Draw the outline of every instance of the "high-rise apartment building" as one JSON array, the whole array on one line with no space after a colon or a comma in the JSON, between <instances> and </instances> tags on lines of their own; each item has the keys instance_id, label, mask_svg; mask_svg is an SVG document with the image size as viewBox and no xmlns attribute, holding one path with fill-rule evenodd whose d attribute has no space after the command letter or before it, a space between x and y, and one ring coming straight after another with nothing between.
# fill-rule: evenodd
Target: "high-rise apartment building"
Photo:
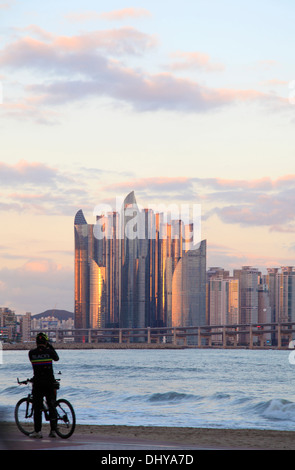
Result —
<instances>
[{"instance_id":1,"label":"high-rise apartment building","mask_svg":"<svg viewBox=\"0 0 295 470\"><path fill-rule=\"evenodd\" d=\"M206 324L206 241L202 241L198 249L190 250L184 253L177 263L173 273L172 286L172 326L194 326Z\"/></svg>"},{"instance_id":2,"label":"high-rise apartment building","mask_svg":"<svg viewBox=\"0 0 295 470\"><path fill-rule=\"evenodd\" d=\"M234 278L229 275L229 272L219 267L211 267L207 272L207 312L208 324L212 325L238 324L240 319L239 310L239 280Z\"/></svg>"},{"instance_id":3,"label":"high-rise apartment building","mask_svg":"<svg viewBox=\"0 0 295 470\"><path fill-rule=\"evenodd\" d=\"M276 302L276 298L278 290L277 288L278 278L279 268L268 268L267 271L267 275L265 276L266 280L266 284L268 288L269 293L269 297L271 312L271 322L276 322L277 320Z\"/></svg>"},{"instance_id":4,"label":"high-rise apartment building","mask_svg":"<svg viewBox=\"0 0 295 470\"><path fill-rule=\"evenodd\" d=\"M247 266L243 266L242 269L235 269L233 272L233 277L239 280L239 294L240 316L240 323L245 324L258 323L258 286L260 273L257 268Z\"/></svg>"},{"instance_id":5,"label":"high-rise apartment building","mask_svg":"<svg viewBox=\"0 0 295 470\"><path fill-rule=\"evenodd\" d=\"M30 312L26 312L26 314L22 315L21 318L21 336L22 342L26 342L31 340L31 314Z\"/></svg>"},{"instance_id":6,"label":"high-rise apartment building","mask_svg":"<svg viewBox=\"0 0 295 470\"><path fill-rule=\"evenodd\" d=\"M93 328L117 326L129 328L153 326L192 326L205 324L206 306L206 240L194 246L186 244L192 231L192 225L185 225L182 220L167 220L164 214L150 209L139 209L134 192L130 192L123 202L120 211L97 214L96 224L88 224L81 209L77 212L74 223L75 239L75 328Z\"/></svg>"},{"instance_id":7,"label":"high-rise apartment building","mask_svg":"<svg viewBox=\"0 0 295 470\"><path fill-rule=\"evenodd\" d=\"M266 282L269 290L270 296L271 318L273 322L295 322L295 269L291 266L284 266L280 268L269 268L266 278Z\"/></svg>"},{"instance_id":8,"label":"high-rise apartment building","mask_svg":"<svg viewBox=\"0 0 295 470\"><path fill-rule=\"evenodd\" d=\"M233 272L233 277L239 280L239 311L240 323L244 325L257 324L258 322L258 312L259 308L258 285L261 274L258 270L259 269L248 266L243 266L242 269L235 269ZM243 343L248 344L250 338L249 333L241 333L239 337L240 342ZM247 325L243 329L247 330ZM240 331L242 332L243 328Z\"/></svg>"},{"instance_id":9,"label":"high-rise apartment building","mask_svg":"<svg viewBox=\"0 0 295 470\"><path fill-rule=\"evenodd\" d=\"M15 311L12 310L6 307L1 307L0 310L0 340L7 341L13 341L15 340L17 335L16 326L16 316Z\"/></svg>"},{"instance_id":10,"label":"high-rise apartment building","mask_svg":"<svg viewBox=\"0 0 295 470\"><path fill-rule=\"evenodd\" d=\"M231 277L219 279L212 278L208 281L209 285L208 286L210 293L209 311L210 325L226 325L239 323L239 280Z\"/></svg>"}]
</instances>

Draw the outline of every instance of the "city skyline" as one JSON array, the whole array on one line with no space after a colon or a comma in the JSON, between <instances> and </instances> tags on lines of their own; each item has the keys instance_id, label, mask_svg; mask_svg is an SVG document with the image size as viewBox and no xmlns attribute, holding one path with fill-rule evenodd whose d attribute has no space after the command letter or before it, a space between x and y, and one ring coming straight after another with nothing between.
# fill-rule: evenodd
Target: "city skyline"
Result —
<instances>
[{"instance_id":1,"label":"city skyline","mask_svg":"<svg viewBox=\"0 0 295 470\"><path fill-rule=\"evenodd\" d=\"M110 202L134 189L140 201L155 205L162 202L200 204L202 209L202 238L207 240L207 266L220 266L232 272L242 266L253 266L264 272L269 268L295 265L295 228L294 113L295 77L289 54L292 49L294 6L289 1L236 2L228 0L221 4L217 0L176 2L170 1L129 4L115 0L99 6L92 0L65 2L52 1L48 7L33 0L26 2L8 0L0 2L2 33L0 60L3 101L0 105L1 133L0 177L0 201L1 219L4 223L0 243L0 304L22 313L37 313L53 307L73 311L74 280L72 218L80 207L88 220L92 219L95 205Z\"/></svg>"},{"instance_id":2,"label":"city skyline","mask_svg":"<svg viewBox=\"0 0 295 470\"><path fill-rule=\"evenodd\" d=\"M113 327L134 328L202 325L206 323L206 241L194 238L193 224L198 220L183 220L178 213L155 212L153 209L141 208L138 204L133 190L121 202L121 206L115 211L96 212L96 221L92 224L88 224L81 209L76 213L74 221L75 245L75 328L98 328Z\"/></svg>"}]
</instances>

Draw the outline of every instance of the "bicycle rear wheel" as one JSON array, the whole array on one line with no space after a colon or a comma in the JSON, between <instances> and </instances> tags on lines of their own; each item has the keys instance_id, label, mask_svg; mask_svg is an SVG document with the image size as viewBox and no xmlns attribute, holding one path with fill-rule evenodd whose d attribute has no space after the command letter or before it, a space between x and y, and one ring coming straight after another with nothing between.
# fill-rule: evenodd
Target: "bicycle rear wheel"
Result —
<instances>
[{"instance_id":1,"label":"bicycle rear wheel","mask_svg":"<svg viewBox=\"0 0 295 470\"><path fill-rule=\"evenodd\" d=\"M73 433L75 428L76 422L75 413L73 408L70 402L65 399L60 399L56 401L57 424L56 432L60 438L69 438Z\"/></svg>"},{"instance_id":2,"label":"bicycle rear wheel","mask_svg":"<svg viewBox=\"0 0 295 470\"><path fill-rule=\"evenodd\" d=\"M15 421L17 426L20 431L26 435L28 435L34 431L33 407L32 401L27 398L23 398L16 403L15 412Z\"/></svg>"}]
</instances>

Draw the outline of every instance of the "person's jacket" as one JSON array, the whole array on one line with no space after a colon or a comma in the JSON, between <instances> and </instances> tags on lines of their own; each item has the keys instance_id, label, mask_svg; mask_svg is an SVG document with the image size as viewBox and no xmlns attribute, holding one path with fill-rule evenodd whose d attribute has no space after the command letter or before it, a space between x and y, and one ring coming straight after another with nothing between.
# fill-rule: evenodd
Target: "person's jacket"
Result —
<instances>
[{"instance_id":1,"label":"person's jacket","mask_svg":"<svg viewBox=\"0 0 295 470\"><path fill-rule=\"evenodd\" d=\"M59 357L57 353L53 347L48 343L46 346L42 345L38 345L36 348L29 351L29 358L32 364L34 374L33 381L34 385L48 385L52 384L55 380L53 370L52 361L58 361Z\"/></svg>"}]
</instances>

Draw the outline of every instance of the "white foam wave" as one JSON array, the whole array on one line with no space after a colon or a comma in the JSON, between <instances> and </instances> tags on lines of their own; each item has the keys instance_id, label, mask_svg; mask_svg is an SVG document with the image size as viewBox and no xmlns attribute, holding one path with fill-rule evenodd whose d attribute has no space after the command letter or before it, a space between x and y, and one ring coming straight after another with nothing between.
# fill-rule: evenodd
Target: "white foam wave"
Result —
<instances>
[{"instance_id":1,"label":"white foam wave","mask_svg":"<svg viewBox=\"0 0 295 470\"><path fill-rule=\"evenodd\" d=\"M265 409L261 413L263 417L273 420L288 421L295 422L295 403L286 400L280 399L273 399L266 403Z\"/></svg>"}]
</instances>

